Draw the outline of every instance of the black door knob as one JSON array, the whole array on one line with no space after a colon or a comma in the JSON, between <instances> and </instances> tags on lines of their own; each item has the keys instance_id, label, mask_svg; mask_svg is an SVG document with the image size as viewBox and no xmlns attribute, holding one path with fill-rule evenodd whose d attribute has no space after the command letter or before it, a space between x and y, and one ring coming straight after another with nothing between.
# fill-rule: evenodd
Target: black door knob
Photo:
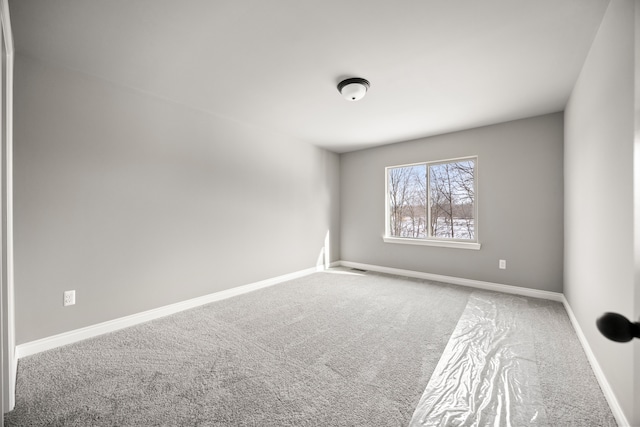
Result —
<instances>
[{"instance_id":1,"label":"black door knob","mask_svg":"<svg viewBox=\"0 0 640 427\"><path fill-rule=\"evenodd\" d=\"M622 315L617 313L607 312L597 319L596 324L599 331L606 337L611 340L618 342L626 342L630 341L634 338L640 338L640 323L636 322L632 322Z\"/></svg>"}]
</instances>

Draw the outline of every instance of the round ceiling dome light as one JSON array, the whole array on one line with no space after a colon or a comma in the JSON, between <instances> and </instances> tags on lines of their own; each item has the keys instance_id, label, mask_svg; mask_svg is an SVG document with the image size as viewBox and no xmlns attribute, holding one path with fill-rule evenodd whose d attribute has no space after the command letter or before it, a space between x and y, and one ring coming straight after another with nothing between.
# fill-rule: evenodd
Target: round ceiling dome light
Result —
<instances>
[{"instance_id":1,"label":"round ceiling dome light","mask_svg":"<svg viewBox=\"0 0 640 427\"><path fill-rule=\"evenodd\" d=\"M365 95L370 86L370 82L365 79L355 77L357 78L349 78L342 81L337 86L338 90L346 100L351 101L356 101L362 99Z\"/></svg>"}]
</instances>

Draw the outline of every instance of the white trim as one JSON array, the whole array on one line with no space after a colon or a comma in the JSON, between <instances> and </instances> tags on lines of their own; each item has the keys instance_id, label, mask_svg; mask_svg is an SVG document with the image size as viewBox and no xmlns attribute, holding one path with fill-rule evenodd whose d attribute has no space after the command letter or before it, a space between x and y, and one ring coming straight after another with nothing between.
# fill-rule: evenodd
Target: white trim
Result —
<instances>
[{"instance_id":1,"label":"white trim","mask_svg":"<svg viewBox=\"0 0 640 427\"><path fill-rule=\"evenodd\" d=\"M341 265L341 261L334 261L336 262L332 262L329 266L329 268L331 268L340 267Z\"/></svg>"},{"instance_id":2,"label":"white trim","mask_svg":"<svg viewBox=\"0 0 640 427\"><path fill-rule=\"evenodd\" d=\"M13 86L14 64L14 45L8 1L2 0L0 18L2 22L2 30L5 43L6 57L6 79L6 86L2 89L6 90L4 107L6 118L6 127L5 131L6 141L6 157L4 165L4 176L6 188L6 234L5 238L7 251L6 255L7 299L6 303L7 313L7 337L9 376L7 387L8 395L8 410L12 410L15 405L15 388L17 376L17 358L15 354L15 324L13 250Z\"/></svg>"},{"instance_id":3,"label":"white trim","mask_svg":"<svg viewBox=\"0 0 640 427\"><path fill-rule=\"evenodd\" d=\"M461 249L474 250L480 250L481 246L480 243L449 240L422 239L395 237L383 236L383 241L386 243L402 244L415 245L429 246Z\"/></svg>"},{"instance_id":4,"label":"white trim","mask_svg":"<svg viewBox=\"0 0 640 427\"><path fill-rule=\"evenodd\" d=\"M506 293L555 301L563 302L563 294L555 292L534 289L483 281L454 277L414 271L353 262L345 261L340 261L340 265L345 267L354 268L401 276L430 280L442 282L486 290Z\"/></svg>"},{"instance_id":5,"label":"white trim","mask_svg":"<svg viewBox=\"0 0 640 427\"><path fill-rule=\"evenodd\" d=\"M619 426L631 426L625 415L612 389L589 344L572 310L566 297L562 294L562 302L580 342L584 350L600 386L614 416Z\"/></svg>"},{"instance_id":6,"label":"white trim","mask_svg":"<svg viewBox=\"0 0 640 427\"><path fill-rule=\"evenodd\" d=\"M15 315L14 292L14 255L13 222L13 71L14 57L11 55L7 57L7 71L6 102L7 106L6 117L6 131L7 135L6 160L6 172L5 176L7 188L6 236L7 258L7 300L8 340L11 375L9 383L9 406L11 411L15 405L15 386L17 378L17 358L15 355Z\"/></svg>"},{"instance_id":7,"label":"white trim","mask_svg":"<svg viewBox=\"0 0 640 427\"><path fill-rule=\"evenodd\" d=\"M315 267L308 269L225 290L177 303L172 304L143 312L67 332L30 342L18 345L15 352L16 359L18 359L48 350L132 326L179 312L253 291L312 274L319 270Z\"/></svg>"},{"instance_id":8,"label":"white trim","mask_svg":"<svg viewBox=\"0 0 640 427\"><path fill-rule=\"evenodd\" d=\"M403 167L408 167L420 165L425 164L440 164L451 163L464 160L473 159L478 157L478 155L471 155L467 156L464 156L445 159L437 160L431 160L411 163L405 164L399 164L386 167L385 169Z\"/></svg>"},{"instance_id":9,"label":"white trim","mask_svg":"<svg viewBox=\"0 0 640 427\"><path fill-rule=\"evenodd\" d=\"M327 270L328 269L338 267L340 266L340 262L338 261L334 261L336 262L332 262L327 265L323 265L321 264L317 265L314 269L315 272L322 272Z\"/></svg>"}]
</instances>

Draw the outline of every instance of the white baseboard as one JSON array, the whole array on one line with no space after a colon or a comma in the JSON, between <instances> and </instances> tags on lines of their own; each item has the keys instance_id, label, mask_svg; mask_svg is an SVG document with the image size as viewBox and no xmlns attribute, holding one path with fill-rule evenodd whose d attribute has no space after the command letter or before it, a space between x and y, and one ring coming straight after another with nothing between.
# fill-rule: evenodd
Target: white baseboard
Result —
<instances>
[{"instance_id":1,"label":"white baseboard","mask_svg":"<svg viewBox=\"0 0 640 427\"><path fill-rule=\"evenodd\" d=\"M591 348L588 341L581 328L564 294L562 297L562 302L568 314L570 320L581 344L584 350L604 395L619 426L630 426L630 425L610 385Z\"/></svg>"},{"instance_id":2,"label":"white baseboard","mask_svg":"<svg viewBox=\"0 0 640 427\"><path fill-rule=\"evenodd\" d=\"M34 354L104 334L176 313L210 303L246 293L294 279L309 275L324 269L322 268L311 268L265 280L233 288L150 310L132 315L63 333L15 346L15 360Z\"/></svg>"},{"instance_id":3,"label":"white baseboard","mask_svg":"<svg viewBox=\"0 0 640 427\"><path fill-rule=\"evenodd\" d=\"M346 261L339 261L340 265L346 267L367 270L401 276L430 280L487 290L537 298L563 302L563 294L560 293L508 285L442 275L393 268Z\"/></svg>"},{"instance_id":4,"label":"white baseboard","mask_svg":"<svg viewBox=\"0 0 640 427\"><path fill-rule=\"evenodd\" d=\"M325 271L326 269L325 265L324 265L321 264L316 266L315 271L318 272ZM340 261L334 261L336 262L331 262L328 266L328 268L332 268L339 267L340 265Z\"/></svg>"}]
</instances>

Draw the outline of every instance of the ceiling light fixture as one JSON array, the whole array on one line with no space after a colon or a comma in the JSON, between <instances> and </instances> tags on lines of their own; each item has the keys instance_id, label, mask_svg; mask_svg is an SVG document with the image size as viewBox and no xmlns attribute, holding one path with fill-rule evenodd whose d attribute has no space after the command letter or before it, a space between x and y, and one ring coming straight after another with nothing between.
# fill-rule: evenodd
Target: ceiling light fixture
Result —
<instances>
[{"instance_id":1,"label":"ceiling light fixture","mask_svg":"<svg viewBox=\"0 0 640 427\"><path fill-rule=\"evenodd\" d=\"M370 86L370 82L365 79L356 77L357 78L349 78L342 81L337 86L338 90L346 100L351 101L356 101L362 99L365 95Z\"/></svg>"}]
</instances>

